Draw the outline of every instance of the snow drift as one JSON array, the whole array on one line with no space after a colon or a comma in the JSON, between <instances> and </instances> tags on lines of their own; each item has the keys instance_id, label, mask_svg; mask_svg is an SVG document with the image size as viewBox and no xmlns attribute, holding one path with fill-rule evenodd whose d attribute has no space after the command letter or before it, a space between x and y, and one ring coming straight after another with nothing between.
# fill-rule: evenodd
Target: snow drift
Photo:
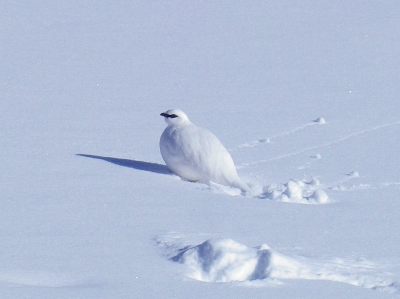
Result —
<instances>
[{"instance_id":1,"label":"snow drift","mask_svg":"<svg viewBox=\"0 0 400 299\"><path fill-rule=\"evenodd\" d=\"M326 280L345 283L371 289L379 289L390 292L399 292L399 284L375 272L378 266L371 262L364 260L355 261L336 258L328 260L311 260L300 257L289 257L274 251L266 244L253 248L237 242L231 239L214 238L195 246L187 246L178 250L178 253L170 258L171 260L185 265L189 270L187 276L197 281L216 283L239 281L240 282L262 280L273 282L282 279L295 279Z\"/></svg>"}]
</instances>

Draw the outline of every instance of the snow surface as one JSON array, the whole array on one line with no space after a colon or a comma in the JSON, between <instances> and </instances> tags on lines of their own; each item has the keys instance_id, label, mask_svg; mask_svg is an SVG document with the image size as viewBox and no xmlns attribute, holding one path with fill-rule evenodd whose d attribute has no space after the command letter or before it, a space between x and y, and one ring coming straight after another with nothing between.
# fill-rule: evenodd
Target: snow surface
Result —
<instances>
[{"instance_id":1,"label":"snow surface","mask_svg":"<svg viewBox=\"0 0 400 299\"><path fill-rule=\"evenodd\" d=\"M400 216L400 101L400 4L395 1L292 1L279 2L257 1L182 2L176 1L83 1L3 1L1 10L0 85L0 173L0 298L261 298L398 298L400 293ZM165 125L159 114L172 106L182 108L193 121L214 132L232 155L241 178L252 187L252 193L244 197L237 190L226 187L185 182L169 172L159 154L158 142Z\"/></svg>"}]
</instances>

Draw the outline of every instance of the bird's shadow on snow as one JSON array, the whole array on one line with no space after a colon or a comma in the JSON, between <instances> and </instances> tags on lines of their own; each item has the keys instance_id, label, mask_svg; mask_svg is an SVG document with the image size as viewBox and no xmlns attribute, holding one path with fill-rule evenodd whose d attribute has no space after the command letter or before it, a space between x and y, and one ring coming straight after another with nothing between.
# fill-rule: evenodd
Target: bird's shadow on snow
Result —
<instances>
[{"instance_id":1,"label":"bird's shadow on snow","mask_svg":"<svg viewBox=\"0 0 400 299\"><path fill-rule=\"evenodd\" d=\"M139 170L162 174L171 174L170 170L164 165L156 163L141 161L125 159L110 157L98 156L94 155L82 154L75 154L78 156L102 160L121 166L132 168Z\"/></svg>"}]
</instances>

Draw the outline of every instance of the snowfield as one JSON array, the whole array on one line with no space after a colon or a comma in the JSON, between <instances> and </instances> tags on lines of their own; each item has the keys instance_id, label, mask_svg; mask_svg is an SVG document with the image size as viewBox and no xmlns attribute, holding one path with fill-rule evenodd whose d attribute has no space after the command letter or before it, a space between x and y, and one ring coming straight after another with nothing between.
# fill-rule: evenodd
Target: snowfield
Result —
<instances>
[{"instance_id":1,"label":"snowfield","mask_svg":"<svg viewBox=\"0 0 400 299\"><path fill-rule=\"evenodd\" d=\"M397 2L349 1L329 2L292 0L278 3L265 1L207 2L148 1L24 2L4 1L1 12L0 159L0 298L386 298L398 298L400 294L400 101L400 6ZM195 124L213 132L230 152L240 177L252 189L247 192L213 183L209 185L184 181L169 171L161 157L158 144L165 125L159 113L174 108L183 109Z\"/></svg>"}]
</instances>

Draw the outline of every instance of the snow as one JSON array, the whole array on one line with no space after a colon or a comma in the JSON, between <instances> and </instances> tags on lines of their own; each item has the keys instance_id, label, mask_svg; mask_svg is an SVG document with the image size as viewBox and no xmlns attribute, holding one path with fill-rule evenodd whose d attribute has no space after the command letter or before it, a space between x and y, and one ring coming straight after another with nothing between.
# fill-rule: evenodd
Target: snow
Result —
<instances>
[{"instance_id":1,"label":"snow","mask_svg":"<svg viewBox=\"0 0 400 299\"><path fill-rule=\"evenodd\" d=\"M400 196L400 118L399 91L400 5L396 2L348 1L330 2L293 0L279 3L237 1L233 2L110 2L26 2L4 1L1 12L0 159L0 298L243 298L398 298L400 291L399 226ZM239 190L214 184L189 183L170 173L160 155L158 143L165 124L158 114L172 107L181 107L195 124L201 124L216 135L227 148L237 166L239 175L251 188L250 194L242 195Z\"/></svg>"},{"instance_id":2,"label":"snow","mask_svg":"<svg viewBox=\"0 0 400 299\"><path fill-rule=\"evenodd\" d=\"M193 279L204 282L218 283L222 282L262 280L269 283L280 283L279 279L296 279L325 280L346 283L371 289L378 289L392 293L398 292L399 285L388 278L372 277L368 275L379 266L365 260L354 261L337 258L329 261L313 261L309 259L295 259L281 254L270 249L265 243L258 248L250 248L231 239L210 239L194 247L187 246L179 250L175 256L171 257L172 261L184 264L192 271L187 276ZM160 240L159 243L171 247L171 245ZM257 286L262 285L258 281Z\"/></svg>"},{"instance_id":3,"label":"snow","mask_svg":"<svg viewBox=\"0 0 400 299\"><path fill-rule=\"evenodd\" d=\"M311 203L318 204L324 204L330 202L329 198L325 191L321 188L319 181L315 177L309 182L302 180L289 180L285 185L269 186L263 188L267 190L263 193L265 197L270 199L284 202L299 203L307 204Z\"/></svg>"}]
</instances>

